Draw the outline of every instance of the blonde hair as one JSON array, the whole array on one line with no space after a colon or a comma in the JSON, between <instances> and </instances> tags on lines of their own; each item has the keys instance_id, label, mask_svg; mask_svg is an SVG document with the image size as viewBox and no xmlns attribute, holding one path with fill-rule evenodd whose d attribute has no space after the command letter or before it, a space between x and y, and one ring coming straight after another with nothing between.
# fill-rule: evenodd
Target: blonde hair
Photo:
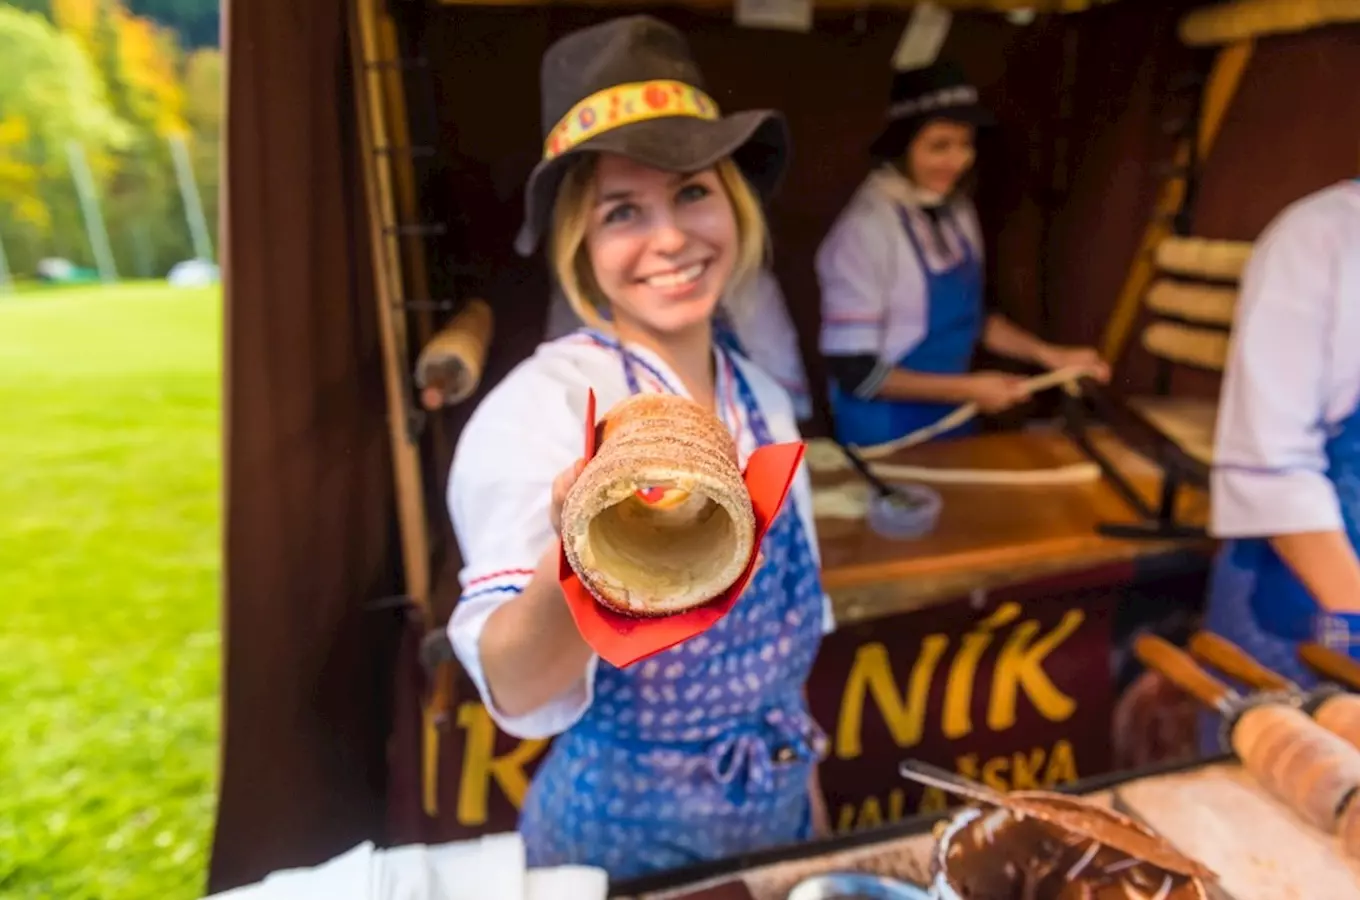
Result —
<instances>
[{"instance_id":1,"label":"blonde hair","mask_svg":"<svg viewBox=\"0 0 1360 900\"><path fill-rule=\"evenodd\" d=\"M549 261L557 281L571 308L583 322L592 327L608 327L602 314L609 302L595 279L585 240L591 211L594 203L596 155L590 154L573 163L564 176L558 190L553 210L548 246ZM723 158L713 167L733 208L737 229L737 257L722 299L742 296L744 287L752 281L766 260L768 249L768 228L763 211L754 191L731 158Z\"/></svg>"}]
</instances>

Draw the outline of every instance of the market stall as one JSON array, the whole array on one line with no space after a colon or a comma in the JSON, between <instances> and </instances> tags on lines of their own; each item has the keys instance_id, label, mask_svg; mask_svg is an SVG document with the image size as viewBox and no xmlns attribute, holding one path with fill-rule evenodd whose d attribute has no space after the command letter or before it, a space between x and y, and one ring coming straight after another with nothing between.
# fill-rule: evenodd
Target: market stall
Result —
<instances>
[{"instance_id":1,"label":"market stall","mask_svg":"<svg viewBox=\"0 0 1360 900\"><path fill-rule=\"evenodd\" d=\"M315 863L363 839L431 841L508 829L542 746L501 736L452 666L422 668L418 648L457 600L458 557L441 500L450 451L473 403L540 340L549 301L545 271L512 255L523 174L536 157L537 58L561 32L626 10L620 5L483 6L431 3L290 4L232 0L226 8L230 70L225 272L228 308L225 739L212 887L224 889L288 865ZM1117 692L1127 680L1117 637L1147 621L1152 604L1193 610L1203 592L1203 542L1110 539L1097 526L1140 518L1128 488L1155 507L1163 475L1155 446L1135 454L1135 435L1092 432L1123 480L1090 471L1091 457L1058 426L906 450L889 462L919 468L1067 472L1051 484L933 483L945 502L935 531L913 543L883 541L832 503L819 524L839 629L827 642L810 686L814 713L834 737L824 781L836 826L849 832L930 810L941 799L905 790L893 773L902 756L919 756L1007 786L1059 786L1118 767L1111 746ZM1126 384L1151 385L1153 363L1131 341L1155 250L1169 230L1248 242L1280 207L1308 190L1354 171L1360 114L1354 96L1314 86L1356 81L1355 25L1333 24L1262 38L1176 28L1189 4L1038 4L1040 16L1006 18L1004 2L958 5L945 50L969 68L1003 121L978 187L992 292L1013 318L1058 340L1106 339ZM785 109L798 145L792 175L770 212L779 273L815 384L817 299L810 258L829 221L866 169L861 150L877 128L882 86L911 5L819 5L810 32L738 28L726 4L651 8L688 31L707 71L733 91L720 102ZM439 371L421 351L461 317L471 381L451 378L457 405L421 402ZM1174 380L1174 392L1212 397L1214 379L1193 371ZM1203 494L1191 489L1180 498L1186 522L1203 513ZM854 475L827 473L817 480L826 497ZM1192 205L1193 223L1172 221Z\"/></svg>"}]
</instances>

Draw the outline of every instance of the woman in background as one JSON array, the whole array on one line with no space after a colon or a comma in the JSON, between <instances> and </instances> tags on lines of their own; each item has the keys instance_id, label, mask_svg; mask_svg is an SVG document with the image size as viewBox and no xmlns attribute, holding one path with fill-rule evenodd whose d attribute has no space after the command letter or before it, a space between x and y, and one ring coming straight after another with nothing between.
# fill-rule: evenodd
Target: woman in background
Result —
<instances>
[{"instance_id":1,"label":"woman in background","mask_svg":"<svg viewBox=\"0 0 1360 900\"><path fill-rule=\"evenodd\" d=\"M975 350L979 343L996 354L1049 369L1082 366L1099 380L1108 380L1108 368L1093 349L1050 345L983 307L983 242L975 211L964 186L973 168L975 128L993 123L991 115L979 105L977 91L953 65L944 62L893 77L888 124L870 149L878 164L844 210L818 251L816 266L821 289L821 347L831 379L830 398L837 440L850 445L871 445L894 440L938 420L960 404L975 403L985 413L997 413L1028 398L1020 376L993 371L971 372Z\"/></svg>"}]
</instances>

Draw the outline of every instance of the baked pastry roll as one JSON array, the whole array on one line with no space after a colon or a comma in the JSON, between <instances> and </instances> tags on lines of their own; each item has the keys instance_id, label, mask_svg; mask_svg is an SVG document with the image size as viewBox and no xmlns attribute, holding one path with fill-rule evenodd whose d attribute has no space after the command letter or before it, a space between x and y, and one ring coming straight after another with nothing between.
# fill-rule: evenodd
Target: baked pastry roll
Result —
<instances>
[{"instance_id":1,"label":"baked pastry roll","mask_svg":"<svg viewBox=\"0 0 1360 900\"><path fill-rule=\"evenodd\" d=\"M562 509L562 544L568 562L586 588L603 606L632 617L657 617L678 614L713 600L733 585L744 572L754 550L755 522L751 499L738 466L737 447L721 421L694 401L670 394L636 394L609 410L600 428L598 450L568 494Z\"/></svg>"}]
</instances>

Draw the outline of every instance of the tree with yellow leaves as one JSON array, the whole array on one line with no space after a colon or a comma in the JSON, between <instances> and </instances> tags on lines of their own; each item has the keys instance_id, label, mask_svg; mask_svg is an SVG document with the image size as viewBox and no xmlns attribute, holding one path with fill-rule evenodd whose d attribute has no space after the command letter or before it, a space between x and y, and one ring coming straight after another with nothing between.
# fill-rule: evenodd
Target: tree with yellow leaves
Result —
<instances>
[{"instance_id":1,"label":"tree with yellow leaves","mask_svg":"<svg viewBox=\"0 0 1360 900\"><path fill-rule=\"evenodd\" d=\"M72 189L65 146L72 140L83 146L99 174L108 172L107 159L128 141L132 130L112 111L103 83L78 42L58 32L44 16L0 4L0 228L14 269L29 268L44 251L81 258L86 248L76 195Z\"/></svg>"}]
</instances>

